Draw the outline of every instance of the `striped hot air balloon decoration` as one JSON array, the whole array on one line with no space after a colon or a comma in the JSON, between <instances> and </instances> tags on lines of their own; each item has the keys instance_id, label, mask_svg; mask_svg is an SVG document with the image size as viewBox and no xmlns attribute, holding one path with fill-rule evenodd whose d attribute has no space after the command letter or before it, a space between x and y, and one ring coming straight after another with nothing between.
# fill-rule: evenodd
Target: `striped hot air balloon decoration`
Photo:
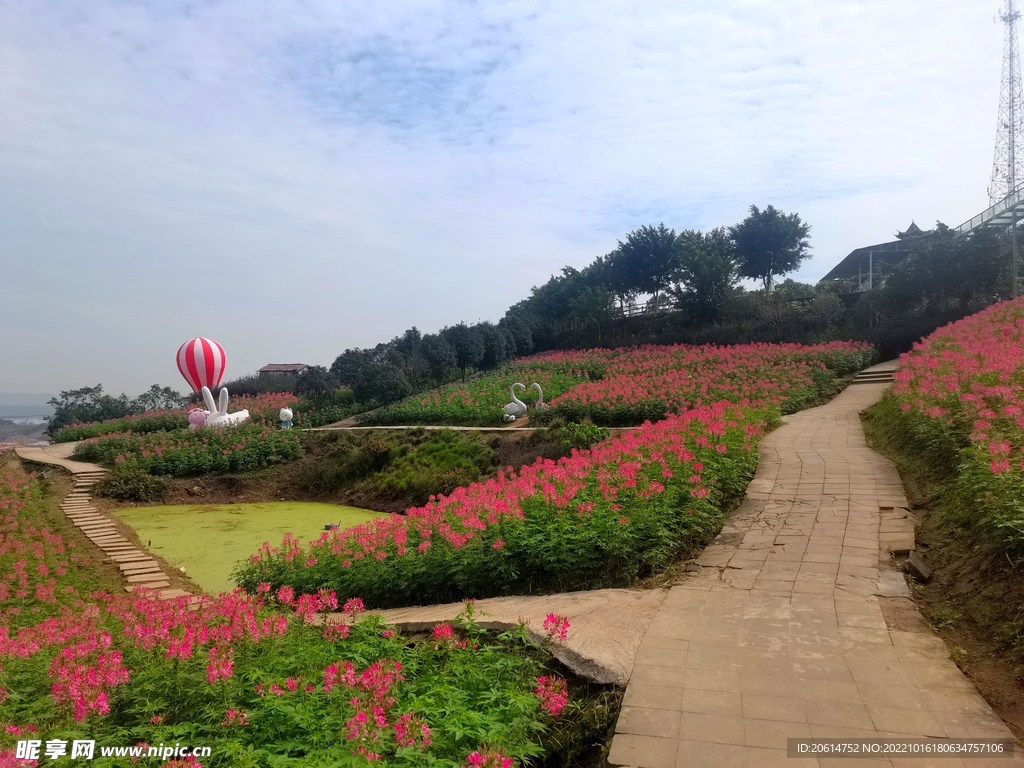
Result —
<instances>
[{"instance_id":1,"label":"striped hot air balloon decoration","mask_svg":"<svg viewBox=\"0 0 1024 768\"><path fill-rule=\"evenodd\" d=\"M222 346L214 340L202 337L196 337L185 343L179 349L177 355L177 364L179 371L195 392L199 392L204 386L214 390L219 386L224 376L226 365L226 355Z\"/></svg>"}]
</instances>

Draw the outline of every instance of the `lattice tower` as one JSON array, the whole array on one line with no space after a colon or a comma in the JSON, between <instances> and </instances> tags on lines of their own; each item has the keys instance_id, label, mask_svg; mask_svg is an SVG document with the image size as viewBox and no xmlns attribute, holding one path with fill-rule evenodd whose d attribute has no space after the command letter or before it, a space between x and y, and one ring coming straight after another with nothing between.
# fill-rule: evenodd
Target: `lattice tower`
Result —
<instances>
[{"instance_id":1,"label":"lattice tower","mask_svg":"<svg viewBox=\"0 0 1024 768\"><path fill-rule=\"evenodd\" d=\"M1016 7L1016 0L1006 0L1005 11L998 14L997 20L1005 24L1005 33L999 110L994 158L991 180L988 192L992 204L1000 201L1024 184L1024 94L1022 83L1016 25L1021 16Z\"/></svg>"}]
</instances>

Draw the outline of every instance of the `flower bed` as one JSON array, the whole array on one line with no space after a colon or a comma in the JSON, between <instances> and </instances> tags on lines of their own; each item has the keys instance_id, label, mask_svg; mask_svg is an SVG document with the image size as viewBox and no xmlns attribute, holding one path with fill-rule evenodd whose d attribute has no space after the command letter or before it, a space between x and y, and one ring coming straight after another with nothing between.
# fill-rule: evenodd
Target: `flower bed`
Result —
<instances>
[{"instance_id":1,"label":"flower bed","mask_svg":"<svg viewBox=\"0 0 1024 768\"><path fill-rule=\"evenodd\" d=\"M85 440L76 446L73 456L75 460L109 464L127 469L137 468L154 475L179 477L213 473L244 471L296 459L302 455L300 435L295 431L278 429L256 422L228 428L210 428L137 434L128 432Z\"/></svg>"},{"instance_id":2,"label":"flower bed","mask_svg":"<svg viewBox=\"0 0 1024 768\"><path fill-rule=\"evenodd\" d=\"M682 549L710 538L721 524L725 502L742 494L757 464L756 441L779 415L772 406L735 405L724 401L648 424L557 461L544 460L459 489L408 512L343 531L327 532L307 546L288 536L280 549L266 546L238 571L239 583L251 592L261 583L289 585L306 592L328 587L343 596L358 594L375 607L429 603L495 595L594 588L627 585L669 563Z\"/></svg>"},{"instance_id":3,"label":"flower bed","mask_svg":"<svg viewBox=\"0 0 1024 768\"><path fill-rule=\"evenodd\" d=\"M551 410L543 412L528 411L531 419L545 421L558 416L572 422L588 418L604 426L627 426L661 418L664 414L724 399L737 402L744 398L778 404L784 412L794 412L833 390L836 378L854 373L875 360L875 351L867 344L855 342L834 342L808 346L793 344L752 344L727 347L674 345L543 353L517 362L497 373L461 386L443 388L374 413L368 420L377 424L435 424L500 425L503 405L509 401L509 387L516 381L541 384ZM519 397L529 405L537 398L530 390Z\"/></svg>"},{"instance_id":4,"label":"flower bed","mask_svg":"<svg viewBox=\"0 0 1024 768\"><path fill-rule=\"evenodd\" d=\"M95 740L94 766L128 766L127 758L103 757L102 747L187 744L212 747L212 755L195 762L168 762L163 765L242 766L327 765L466 766L504 755L519 761L543 753L579 705L566 696L567 686L540 647L529 641L521 630L494 637L479 630L468 611L459 627L439 626L429 636L406 638L377 618L359 618L361 602L349 601L343 622L324 626L315 621L317 614L338 608L337 597L327 592L297 596L286 588L271 596L265 587L254 595L228 594L205 598L198 610L189 610L186 600L160 601L141 595L86 594L74 545L44 526L38 487L10 461L0 471L0 765L36 765L14 759L17 740L37 740L41 765L48 745L62 743L68 759L74 740ZM550 636L564 639L564 619L551 616Z\"/></svg>"},{"instance_id":5,"label":"flower bed","mask_svg":"<svg viewBox=\"0 0 1024 768\"><path fill-rule=\"evenodd\" d=\"M1024 551L1024 410L1024 298L997 304L977 314L940 328L901 357L895 385L886 405L898 406L898 417L905 437L928 461L937 474L955 478L946 487L961 514L961 521L974 527L982 538L1003 549Z\"/></svg>"}]
</instances>

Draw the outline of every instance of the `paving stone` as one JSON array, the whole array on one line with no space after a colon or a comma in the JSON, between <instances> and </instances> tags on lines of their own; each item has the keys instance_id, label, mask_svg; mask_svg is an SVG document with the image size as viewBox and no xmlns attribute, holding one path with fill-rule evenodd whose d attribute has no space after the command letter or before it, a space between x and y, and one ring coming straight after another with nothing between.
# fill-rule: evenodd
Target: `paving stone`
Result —
<instances>
[{"instance_id":1,"label":"paving stone","mask_svg":"<svg viewBox=\"0 0 1024 768\"><path fill-rule=\"evenodd\" d=\"M123 563L118 567L123 571L125 571L145 567L158 567L157 561L153 559L149 559L145 560L137 561L129 563Z\"/></svg>"},{"instance_id":2,"label":"paving stone","mask_svg":"<svg viewBox=\"0 0 1024 768\"><path fill-rule=\"evenodd\" d=\"M746 766L834 765L855 768L860 760L804 760L786 758L786 739L791 737L988 736L1008 737L1010 733L952 662L941 639L928 632L889 631L878 596L910 596L906 581L888 552L914 549L914 524L896 468L866 446L858 414L878 399L885 387L864 385L848 389L827 405L787 417L783 426L761 440L761 460L745 501L661 605L640 646L609 759L610 765ZM863 765L889 765L889 761L867 760ZM670 762L671 743L676 744L675 763ZM908 767L927 762L900 759ZM994 768L999 760L976 763Z\"/></svg>"},{"instance_id":3,"label":"paving stone","mask_svg":"<svg viewBox=\"0 0 1024 768\"><path fill-rule=\"evenodd\" d=\"M124 588L128 592L135 592L140 587L153 591L162 589L170 586L169 580L163 580L165 581L148 583L143 585L137 584L130 584Z\"/></svg>"},{"instance_id":4,"label":"paving stone","mask_svg":"<svg viewBox=\"0 0 1024 768\"><path fill-rule=\"evenodd\" d=\"M142 575L126 576L126 581L130 583L140 583L158 581L166 580L166 576L159 574L155 576L148 574Z\"/></svg>"},{"instance_id":5,"label":"paving stone","mask_svg":"<svg viewBox=\"0 0 1024 768\"><path fill-rule=\"evenodd\" d=\"M911 552L905 564L905 569L909 573L922 582L927 582L930 578L932 574L932 570L924 561L917 550Z\"/></svg>"},{"instance_id":6,"label":"paving stone","mask_svg":"<svg viewBox=\"0 0 1024 768\"><path fill-rule=\"evenodd\" d=\"M170 600L188 596L189 597L194 597L191 593L185 590L177 589L173 589L171 590L162 590L157 597L162 600Z\"/></svg>"}]
</instances>

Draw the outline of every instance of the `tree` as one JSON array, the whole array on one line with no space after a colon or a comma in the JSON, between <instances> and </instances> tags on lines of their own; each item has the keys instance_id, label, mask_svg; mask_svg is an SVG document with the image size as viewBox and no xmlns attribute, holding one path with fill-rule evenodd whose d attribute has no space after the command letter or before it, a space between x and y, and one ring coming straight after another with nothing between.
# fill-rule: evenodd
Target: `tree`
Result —
<instances>
[{"instance_id":1,"label":"tree","mask_svg":"<svg viewBox=\"0 0 1024 768\"><path fill-rule=\"evenodd\" d=\"M603 288L610 292L620 303L620 308L624 313L626 306L634 302L638 294L637 290L633 285L634 281L629 278L627 260L618 250L597 258L583 272L591 285Z\"/></svg>"},{"instance_id":2,"label":"tree","mask_svg":"<svg viewBox=\"0 0 1024 768\"><path fill-rule=\"evenodd\" d=\"M573 314L580 320L582 325L595 324L597 328L599 343L601 339L602 327L606 325L611 318L614 302L614 298L609 291L601 287L589 287L570 302Z\"/></svg>"},{"instance_id":3,"label":"tree","mask_svg":"<svg viewBox=\"0 0 1024 768\"><path fill-rule=\"evenodd\" d=\"M440 381L446 380L448 376L458 365L458 360L454 349L447 339L437 334L427 334L422 337L420 350L427 363L430 374L435 380Z\"/></svg>"},{"instance_id":4,"label":"tree","mask_svg":"<svg viewBox=\"0 0 1024 768\"><path fill-rule=\"evenodd\" d=\"M612 258L611 273L621 282L621 289L656 295L671 284L678 268L676 249L676 233L660 223L658 227L644 226L628 234L625 241L619 241L617 255Z\"/></svg>"},{"instance_id":5,"label":"tree","mask_svg":"<svg viewBox=\"0 0 1024 768\"><path fill-rule=\"evenodd\" d=\"M464 322L457 325L444 328L440 335L445 338L454 350L458 367L461 371L463 381L465 381L467 369L477 366L483 358L485 353L484 339L479 331L468 326Z\"/></svg>"},{"instance_id":6,"label":"tree","mask_svg":"<svg viewBox=\"0 0 1024 768\"><path fill-rule=\"evenodd\" d=\"M123 394L118 397L103 394L102 383L92 387L84 387L80 389L60 392L59 397L51 398L48 402L54 409L54 414L49 418L46 433L52 437L61 429L75 423L97 422L125 417L131 413L131 404L127 395Z\"/></svg>"},{"instance_id":7,"label":"tree","mask_svg":"<svg viewBox=\"0 0 1024 768\"><path fill-rule=\"evenodd\" d=\"M681 306L686 309L696 319L704 321L714 321L718 319L721 306L739 280L739 263L734 246L726 229L716 228L706 233L690 230L683 231L677 236L678 284L671 291Z\"/></svg>"},{"instance_id":8,"label":"tree","mask_svg":"<svg viewBox=\"0 0 1024 768\"><path fill-rule=\"evenodd\" d=\"M973 309L979 300L985 306L996 295L1009 296L1010 281L1009 246L1004 235L989 229L979 229L959 238L946 225L938 222L934 234L917 242L906 259L883 270L881 294L884 304L896 310L915 308L936 311Z\"/></svg>"},{"instance_id":9,"label":"tree","mask_svg":"<svg viewBox=\"0 0 1024 768\"><path fill-rule=\"evenodd\" d=\"M339 388L340 384L336 376L323 366L310 366L298 376L295 388L295 394L306 398L316 406L321 406L329 400Z\"/></svg>"},{"instance_id":10,"label":"tree","mask_svg":"<svg viewBox=\"0 0 1024 768\"><path fill-rule=\"evenodd\" d=\"M161 410L172 410L184 406L190 398L169 387L164 387L154 384L145 392L130 402L129 409L132 413L142 413Z\"/></svg>"},{"instance_id":11,"label":"tree","mask_svg":"<svg viewBox=\"0 0 1024 768\"><path fill-rule=\"evenodd\" d=\"M486 323L478 323L475 327L483 336L485 352L480 364L484 370L496 368L514 357L516 350L516 345L511 333L506 328Z\"/></svg>"},{"instance_id":12,"label":"tree","mask_svg":"<svg viewBox=\"0 0 1024 768\"><path fill-rule=\"evenodd\" d=\"M403 371L393 363L375 363L365 369L360 378L353 386L353 394L358 402L374 401L382 405L396 402L412 394L412 388Z\"/></svg>"},{"instance_id":13,"label":"tree","mask_svg":"<svg viewBox=\"0 0 1024 768\"><path fill-rule=\"evenodd\" d=\"M374 355L372 350L355 349L347 349L335 359L330 368L330 372L334 375L340 384L352 386L363 377L364 371L372 364Z\"/></svg>"},{"instance_id":14,"label":"tree","mask_svg":"<svg viewBox=\"0 0 1024 768\"><path fill-rule=\"evenodd\" d=\"M751 204L749 216L738 224L728 229L737 252L742 260L741 275L748 278L762 280L766 293L772 291L772 276L786 274L796 269L808 256L810 226L801 222L798 214L785 214L768 205L763 211Z\"/></svg>"},{"instance_id":15,"label":"tree","mask_svg":"<svg viewBox=\"0 0 1024 768\"><path fill-rule=\"evenodd\" d=\"M510 310L499 322L498 326L505 329L509 333L514 345L514 355L523 356L530 354L533 349L533 330L529 321L524 317L524 313Z\"/></svg>"}]
</instances>

